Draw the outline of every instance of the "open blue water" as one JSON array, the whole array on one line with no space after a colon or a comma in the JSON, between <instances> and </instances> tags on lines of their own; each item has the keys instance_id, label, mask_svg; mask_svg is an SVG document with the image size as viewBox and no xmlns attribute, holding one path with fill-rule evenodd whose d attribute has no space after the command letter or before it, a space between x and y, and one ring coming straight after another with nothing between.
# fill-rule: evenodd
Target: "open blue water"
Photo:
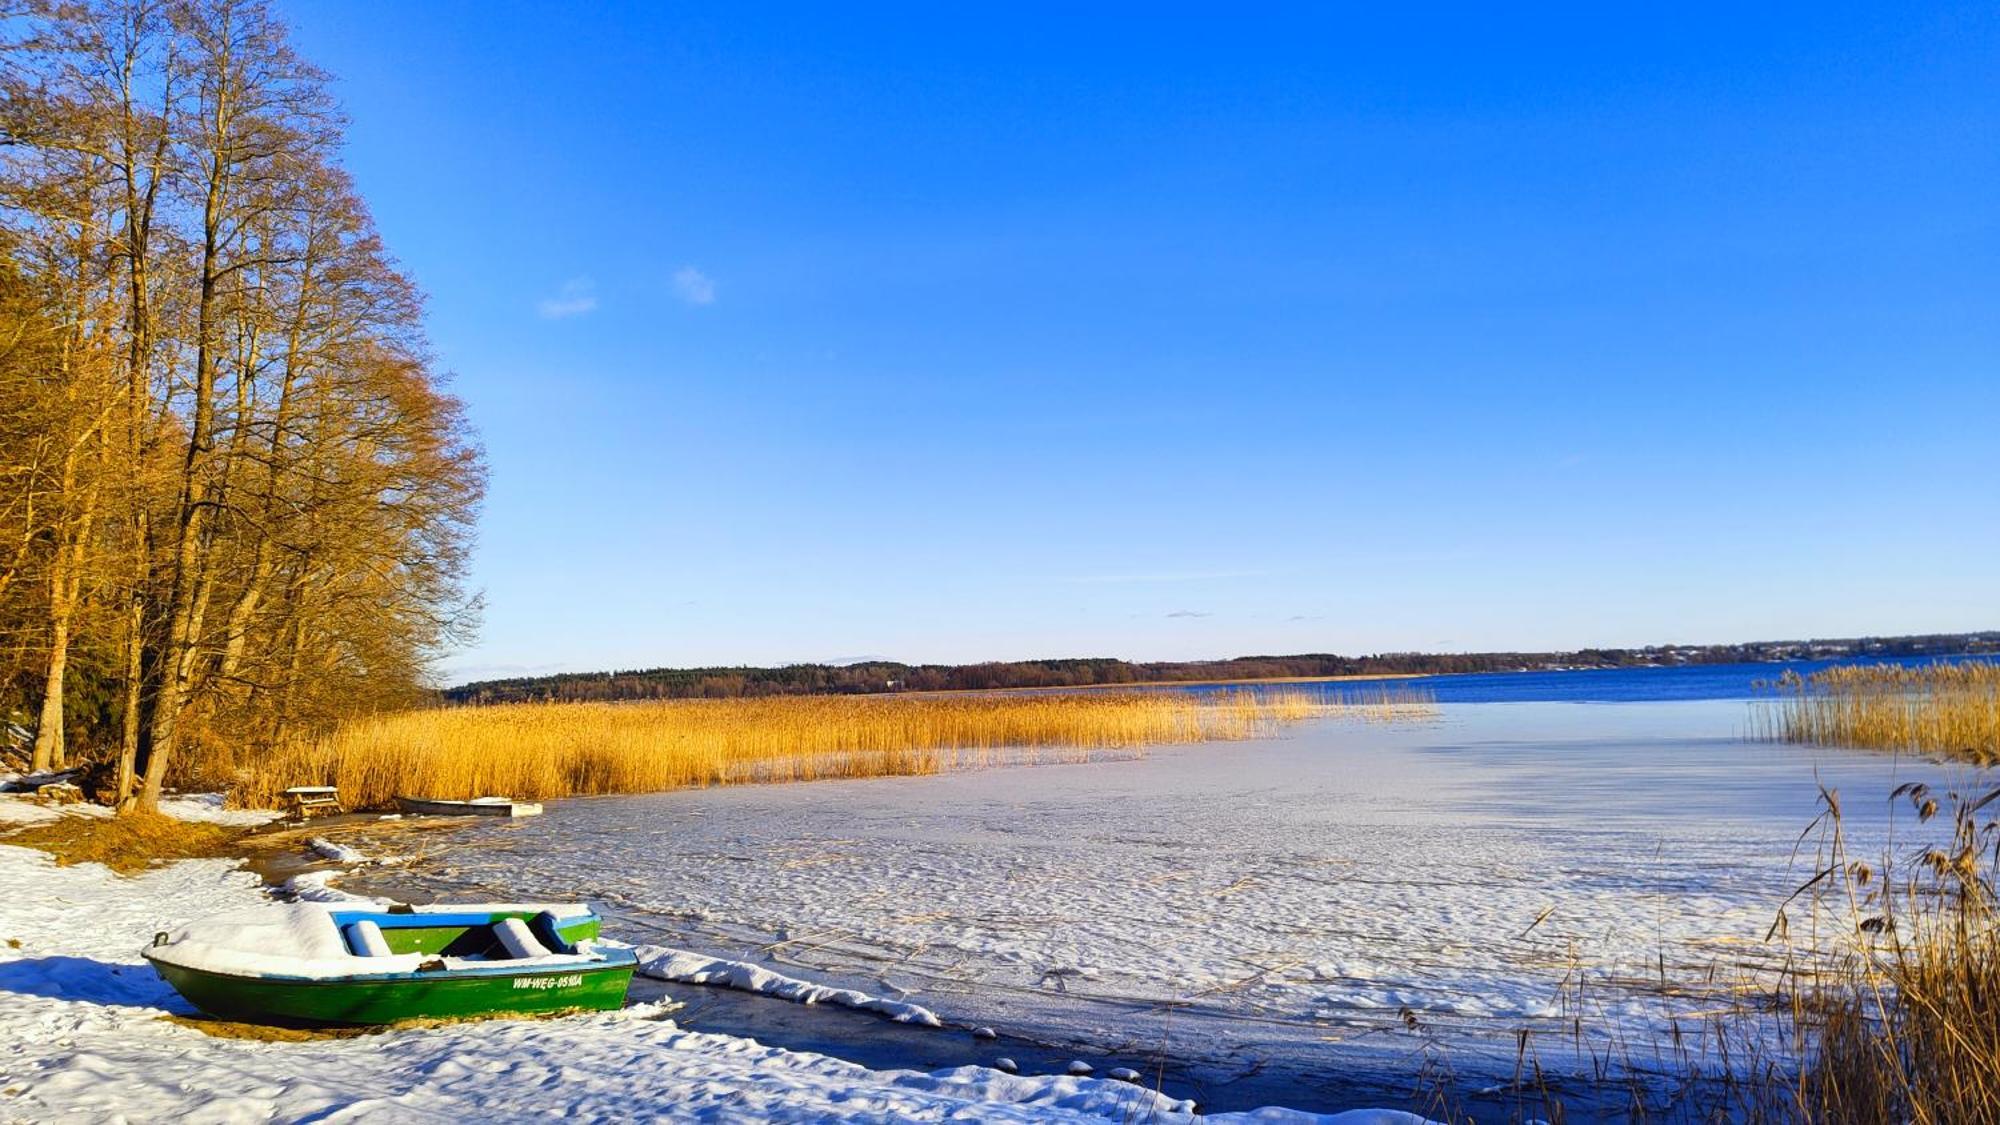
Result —
<instances>
[{"instance_id":1,"label":"open blue water","mask_svg":"<svg viewBox=\"0 0 2000 1125\"><path fill-rule=\"evenodd\" d=\"M1601 703L1660 702L1751 699L1772 694L1769 686L1789 670L1803 676L1840 664L1881 664L1916 666L1944 661L1970 660L2000 662L2000 655L1987 655L1862 658L1581 670L1559 670L1439 675L1390 681L1395 687L1426 692L1440 703L1548 702ZM1350 696L1364 696L1381 690L1383 681L1327 681L1283 686L1294 689L1301 687ZM1172 689L1206 691L1242 690L1240 686L1204 686Z\"/></svg>"}]
</instances>

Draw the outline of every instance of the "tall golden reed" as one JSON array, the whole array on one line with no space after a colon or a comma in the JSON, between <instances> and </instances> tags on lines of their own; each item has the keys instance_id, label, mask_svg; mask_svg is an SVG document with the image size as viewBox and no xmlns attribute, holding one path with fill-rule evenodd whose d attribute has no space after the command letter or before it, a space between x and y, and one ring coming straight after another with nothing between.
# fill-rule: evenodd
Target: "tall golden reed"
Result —
<instances>
[{"instance_id":1,"label":"tall golden reed","mask_svg":"<svg viewBox=\"0 0 2000 1125\"><path fill-rule=\"evenodd\" d=\"M1936 791L1920 781L1898 786L1889 800L1908 803L1914 818L1869 858L1849 850L1839 793L1821 788L1822 811L1797 838L1801 884L1779 904L1760 955L1733 942L1707 967L1684 966L1672 978L1663 952L1657 980L1661 994L1703 998L1700 1011L1672 1020L1665 1036L1643 1016L1635 1025L1616 987L1585 1003L1585 965L1573 959L1559 998L1569 1016L1552 1041L1565 1045L1555 1068L1545 1068L1538 1030L1520 1028L1513 1082L1467 1090L1453 1073L1450 1048L1405 1008L1403 1021L1419 1035L1422 1062L1417 1109L1427 1118L1454 1122L1475 1120L1576 1121L1781 1125L2000 1125L2000 791L1993 776L1968 770L1961 779L1985 778L1977 788ZM1569 1048L1592 1039L1587 1070L1579 1071Z\"/></svg>"},{"instance_id":2,"label":"tall golden reed","mask_svg":"<svg viewBox=\"0 0 2000 1125\"><path fill-rule=\"evenodd\" d=\"M1161 691L1110 693L920 696L829 696L629 703L524 704L401 712L350 722L321 738L285 748L263 764L240 797L254 804L272 804L287 785L336 784L350 807L381 807L397 794L453 799L495 794L525 799L648 791L739 782L918 774L1021 757L1076 759L1101 750L1258 737L1286 723L1330 715L1403 719L1426 714L1426 700L1411 693L1350 703L1309 691L1244 691L1207 694Z\"/></svg>"},{"instance_id":3,"label":"tall golden reed","mask_svg":"<svg viewBox=\"0 0 2000 1125\"><path fill-rule=\"evenodd\" d=\"M2000 762L2000 663L1961 660L1909 667L1886 665L1843 665L1802 678L1791 672L1778 682L1784 697L1756 717L1762 736L1781 741L1937 753L1985 764Z\"/></svg>"},{"instance_id":4,"label":"tall golden reed","mask_svg":"<svg viewBox=\"0 0 2000 1125\"><path fill-rule=\"evenodd\" d=\"M1805 1064L1792 1091L1793 1109L1805 1121L1907 1122L1922 1125L2000 1125L2000 897L2000 824L1993 819L2000 792L1945 794L1946 807L1920 782L1899 787L1893 797L1907 797L1921 823L1950 808L1951 832L1908 857L1886 854L1878 864L1853 862L1839 844L1839 803L1828 796L1836 845L1814 888L1825 898L1840 900L1836 910L1859 918L1848 951L1832 968L1791 993L1791 1015Z\"/></svg>"}]
</instances>

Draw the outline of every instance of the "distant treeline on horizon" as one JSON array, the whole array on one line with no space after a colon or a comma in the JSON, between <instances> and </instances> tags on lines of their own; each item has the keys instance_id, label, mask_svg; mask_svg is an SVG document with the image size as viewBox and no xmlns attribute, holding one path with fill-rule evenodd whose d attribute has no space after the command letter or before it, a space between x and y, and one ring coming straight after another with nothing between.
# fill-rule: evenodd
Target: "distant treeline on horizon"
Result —
<instances>
[{"instance_id":1,"label":"distant treeline on horizon","mask_svg":"<svg viewBox=\"0 0 2000 1125\"><path fill-rule=\"evenodd\" d=\"M725 667L572 673L469 683L440 692L447 703L476 705L516 702L578 702L791 695L1084 687L1129 684L1413 674L1437 674L1761 662L1789 660L2000 653L2000 630L1975 633L1706 645L1671 645L1545 653L1387 653L1355 657L1327 654L1241 657L1214 661L1132 662L1114 658L1085 658L947 665L914 665L882 661L840 665L802 664L771 668Z\"/></svg>"}]
</instances>

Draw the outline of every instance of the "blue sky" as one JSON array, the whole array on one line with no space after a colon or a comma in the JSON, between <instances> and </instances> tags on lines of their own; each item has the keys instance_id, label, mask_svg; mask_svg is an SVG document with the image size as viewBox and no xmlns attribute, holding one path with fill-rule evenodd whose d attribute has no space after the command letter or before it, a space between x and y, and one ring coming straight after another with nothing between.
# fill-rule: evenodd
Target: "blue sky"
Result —
<instances>
[{"instance_id":1,"label":"blue sky","mask_svg":"<svg viewBox=\"0 0 2000 1125\"><path fill-rule=\"evenodd\" d=\"M1527 648L1996 628L2000 608L2000 14L1990 5L1491 9L1273 8L879 7L314 3L286 5L300 48L334 73L352 124L347 158L393 249L431 296L433 340L485 441L493 474L474 575L488 602L483 640L446 664L452 678L562 669L878 658L955 661L1103 654L1162 660L1272 652Z\"/></svg>"}]
</instances>

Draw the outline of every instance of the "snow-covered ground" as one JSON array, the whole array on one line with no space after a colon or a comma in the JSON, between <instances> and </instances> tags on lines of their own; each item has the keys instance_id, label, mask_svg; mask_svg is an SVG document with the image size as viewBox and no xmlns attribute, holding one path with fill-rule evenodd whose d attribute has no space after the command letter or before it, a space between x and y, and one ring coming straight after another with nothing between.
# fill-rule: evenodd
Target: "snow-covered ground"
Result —
<instances>
[{"instance_id":1,"label":"snow-covered ground","mask_svg":"<svg viewBox=\"0 0 2000 1125\"><path fill-rule=\"evenodd\" d=\"M228 860L184 861L126 878L93 864L60 869L40 852L0 845L0 1121L127 1122L173 1120L195 1123L293 1121L425 1122L513 1117L738 1121L913 1120L1068 1121L1186 1120L1189 1107L1126 1083L1073 1077L1018 1077L976 1066L938 1072L876 1071L823 1056L782 1051L747 1039L682 1030L659 1003L615 1013L533 1021L494 1021L308 1042L263 1042L218 1038L162 1017L191 1012L137 955L152 933L193 917L237 909L275 909L260 881ZM1413 1121L1400 1113L1364 1113L1341 1118L1353 1125ZM1273 1110L1256 1120L1307 1120Z\"/></svg>"},{"instance_id":2,"label":"snow-covered ground","mask_svg":"<svg viewBox=\"0 0 2000 1125\"><path fill-rule=\"evenodd\" d=\"M1763 942L1777 905L1813 865L1792 850L1816 809L1819 780L1846 793L1849 842L1861 855L1878 845L1895 783L1952 772L1882 756L1743 743L1742 703L1460 705L1422 727L1323 724L1266 742L1157 749L1142 759L893 779L720 789L554 803L539 821L466 825L408 867L355 881L399 894L591 899L606 908L609 935L722 955L919 1004L962 1029L984 1024L1110 1065L1166 1066L1207 1104L1381 1105L1380 1090L1409 1096L1426 1052L1444 1046L1461 1084L1505 1083L1515 1072L1518 1028L1539 1029L1542 1060L1560 1066L1571 1015L1633 1043L1715 999L1659 986L1692 982L1713 967L1748 973L1780 952Z\"/></svg>"},{"instance_id":3,"label":"snow-covered ground","mask_svg":"<svg viewBox=\"0 0 2000 1125\"><path fill-rule=\"evenodd\" d=\"M208 793L169 796L162 799L159 809L163 814L180 820L212 823L236 827L254 827L279 819L282 814L271 810L239 809L226 808L223 794ZM64 805L44 805L23 794L0 794L0 831L29 825L48 823L69 816L104 818L112 815L110 808L90 803L79 803Z\"/></svg>"}]
</instances>

